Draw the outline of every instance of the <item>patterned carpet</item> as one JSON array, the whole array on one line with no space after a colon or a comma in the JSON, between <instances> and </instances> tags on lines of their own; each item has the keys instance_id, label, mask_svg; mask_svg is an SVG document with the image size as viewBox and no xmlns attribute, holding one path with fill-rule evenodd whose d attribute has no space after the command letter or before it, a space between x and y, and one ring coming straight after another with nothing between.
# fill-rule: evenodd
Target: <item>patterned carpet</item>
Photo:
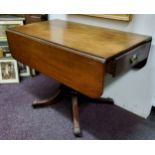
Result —
<instances>
[{"instance_id":1,"label":"patterned carpet","mask_svg":"<svg viewBox=\"0 0 155 155\"><path fill-rule=\"evenodd\" d=\"M155 123L149 120L145 120L118 107L114 105L91 103L80 103L80 114L81 124L83 131L83 138L75 138L72 132L71 106L70 101L67 97L59 103L47 108L33 109L31 105L32 101L36 98L44 98L50 96L52 93L59 85L57 82L43 75L39 75L39 76L27 78L22 80L20 84L8 84L0 85L0 139L18 140L33 139L39 140L44 139L108 139L155 139Z\"/></svg>"}]
</instances>

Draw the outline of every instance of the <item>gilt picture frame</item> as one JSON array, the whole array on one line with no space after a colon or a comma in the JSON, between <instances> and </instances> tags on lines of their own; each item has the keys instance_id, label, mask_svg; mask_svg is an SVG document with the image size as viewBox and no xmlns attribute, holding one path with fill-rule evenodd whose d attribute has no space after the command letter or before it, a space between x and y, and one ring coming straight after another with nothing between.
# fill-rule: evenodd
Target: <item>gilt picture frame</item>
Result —
<instances>
[{"instance_id":1,"label":"gilt picture frame","mask_svg":"<svg viewBox=\"0 0 155 155\"><path fill-rule=\"evenodd\" d=\"M132 20L133 15L131 14L85 14L85 15L93 17L102 18L114 20L124 21L128 22Z\"/></svg>"}]
</instances>

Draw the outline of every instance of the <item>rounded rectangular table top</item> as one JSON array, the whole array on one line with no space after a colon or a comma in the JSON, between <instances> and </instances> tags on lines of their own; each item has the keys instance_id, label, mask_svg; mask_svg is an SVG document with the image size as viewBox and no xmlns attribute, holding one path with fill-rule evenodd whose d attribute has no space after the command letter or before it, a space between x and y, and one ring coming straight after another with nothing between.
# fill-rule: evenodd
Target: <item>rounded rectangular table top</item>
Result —
<instances>
[{"instance_id":1,"label":"rounded rectangular table top","mask_svg":"<svg viewBox=\"0 0 155 155\"><path fill-rule=\"evenodd\" d=\"M14 31L36 38L38 38L45 41L59 45L63 47L69 48L79 52L84 53L105 59L108 59L118 55L123 52L125 52L141 44L151 40L151 37L132 33L115 30L111 29L94 26L76 23L67 21L59 20L50 20L52 21L41 22L13 28Z\"/></svg>"}]
</instances>

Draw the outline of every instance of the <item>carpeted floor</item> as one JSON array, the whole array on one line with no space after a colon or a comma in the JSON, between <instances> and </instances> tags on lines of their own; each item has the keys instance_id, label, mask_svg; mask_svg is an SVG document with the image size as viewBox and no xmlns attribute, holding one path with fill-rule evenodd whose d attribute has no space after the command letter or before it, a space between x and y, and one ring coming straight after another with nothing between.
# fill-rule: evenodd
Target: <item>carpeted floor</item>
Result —
<instances>
[{"instance_id":1,"label":"carpeted floor","mask_svg":"<svg viewBox=\"0 0 155 155\"><path fill-rule=\"evenodd\" d=\"M150 120L145 120L118 107L114 105L101 104L91 103L80 103L80 112L81 124L83 131L83 138L75 138L72 133L71 107L70 102L67 98L51 107L38 109L33 109L31 106L32 101L36 98L44 98L50 96L52 93L59 85L57 82L43 75L39 75L39 76L27 78L23 80L20 84L8 84L0 85L0 140L7 139L11 140L20 139L37 139L35 140L47 139L110 139L155 139L155 122L154 115Z\"/></svg>"}]
</instances>

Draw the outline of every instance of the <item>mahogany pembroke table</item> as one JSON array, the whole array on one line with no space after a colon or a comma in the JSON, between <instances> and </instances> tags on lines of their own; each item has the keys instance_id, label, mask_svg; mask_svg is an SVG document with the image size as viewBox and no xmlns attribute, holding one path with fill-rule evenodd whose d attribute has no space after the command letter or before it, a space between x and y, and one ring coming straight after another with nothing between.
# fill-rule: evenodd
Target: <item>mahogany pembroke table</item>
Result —
<instances>
[{"instance_id":1,"label":"mahogany pembroke table","mask_svg":"<svg viewBox=\"0 0 155 155\"><path fill-rule=\"evenodd\" d=\"M55 102L66 92L70 93L72 97L73 121L74 133L77 137L81 134L80 127L78 107L78 100L77 95L81 94L89 99L96 101L104 101L100 96L102 95L104 87L104 76L109 73L113 76L117 76L128 71L132 68L140 68L144 66L147 60L150 48L152 38L148 36L142 35L110 29L76 23L62 20L51 20L53 21L48 21L36 23L9 29L7 31L7 36L10 50L14 58L23 63L56 80L62 84L59 90L56 91L51 98L41 101L34 101L33 107L48 105L51 101ZM111 99L108 103L112 103Z\"/></svg>"}]
</instances>

